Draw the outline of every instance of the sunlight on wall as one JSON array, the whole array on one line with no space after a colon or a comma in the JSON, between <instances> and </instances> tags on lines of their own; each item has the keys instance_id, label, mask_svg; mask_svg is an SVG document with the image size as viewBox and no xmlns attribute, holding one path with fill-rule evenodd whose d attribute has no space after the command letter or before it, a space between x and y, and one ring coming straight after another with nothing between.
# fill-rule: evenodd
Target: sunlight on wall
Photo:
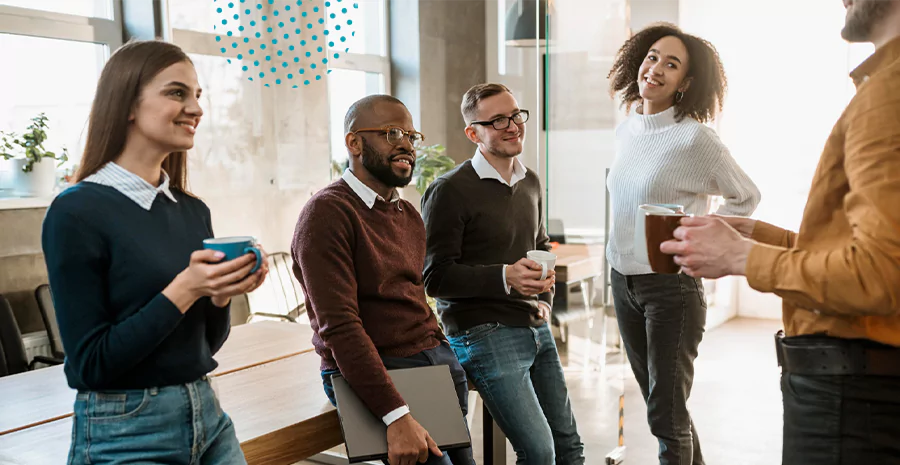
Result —
<instances>
[{"instance_id":1,"label":"sunlight on wall","mask_svg":"<svg viewBox=\"0 0 900 465\"><path fill-rule=\"evenodd\" d=\"M717 46L728 77L729 87L724 110L716 126L722 139L738 162L756 182L762 193L762 200L754 217L794 230L798 229L809 191L810 183L826 140L832 128L856 90L847 74L874 50L870 43L849 45L839 36L846 16L842 2L814 0L757 0L751 8L739 7L734 3L709 0L682 0L680 4L680 25L685 31L705 38ZM781 302L779 298L754 292L742 279L738 288L739 314L747 316L781 318Z\"/></svg>"}]
</instances>

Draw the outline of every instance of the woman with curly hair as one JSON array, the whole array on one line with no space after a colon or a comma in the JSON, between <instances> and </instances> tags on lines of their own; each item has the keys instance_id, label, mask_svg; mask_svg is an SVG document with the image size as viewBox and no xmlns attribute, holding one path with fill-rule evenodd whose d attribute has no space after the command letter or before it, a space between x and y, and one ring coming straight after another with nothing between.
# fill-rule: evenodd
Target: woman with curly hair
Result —
<instances>
[{"instance_id":1,"label":"woman with curly hair","mask_svg":"<svg viewBox=\"0 0 900 465\"><path fill-rule=\"evenodd\" d=\"M717 52L709 42L683 32L673 25L659 24L640 31L623 45L609 74L612 95L619 94L622 104L631 115L617 129L617 154L608 179L613 221L607 256L612 268L612 289L618 324L630 363L647 405L650 429L659 442L659 464L703 464L698 437L686 405L692 387L693 365L704 330L707 313L702 282L683 274L654 274L649 265L635 258L634 247L634 227L639 204L673 204L681 206L686 214L707 215L710 196L722 195L726 201L716 214L746 216L752 214L761 198L758 189L731 156L712 128L702 124L712 120L721 108L726 86L725 74Z\"/></svg>"}]
</instances>

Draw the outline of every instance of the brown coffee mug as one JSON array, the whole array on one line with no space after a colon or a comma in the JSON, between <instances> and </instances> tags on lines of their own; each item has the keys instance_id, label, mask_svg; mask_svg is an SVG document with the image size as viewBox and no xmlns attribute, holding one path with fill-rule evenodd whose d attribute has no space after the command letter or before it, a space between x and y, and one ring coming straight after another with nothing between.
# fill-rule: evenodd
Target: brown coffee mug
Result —
<instances>
[{"instance_id":1,"label":"brown coffee mug","mask_svg":"<svg viewBox=\"0 0 900 465\"><path fill-rule=\"evenodd\" d=\"M648 260L653 272L663 274L674 274L679 273L681 267L674 262L674 256L660 252L660 245L664 242L674 238L673 234L675 230L680 224L680 220L688 215L677 213L659 213L651 212L646 214L645 221L645 226L646 244L648 256Z\"/></svg>"}]
</instances>

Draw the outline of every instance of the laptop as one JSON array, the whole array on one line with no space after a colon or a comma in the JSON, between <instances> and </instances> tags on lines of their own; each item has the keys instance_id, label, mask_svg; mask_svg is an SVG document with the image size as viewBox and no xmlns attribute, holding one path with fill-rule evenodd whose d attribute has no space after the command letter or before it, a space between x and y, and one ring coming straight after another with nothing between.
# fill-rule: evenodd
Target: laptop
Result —
<instances>
[{"instance_id":1,"label":"laptop","mask_svg":"<svg viewBox=\"0 0 900 465\"><path fill-rule=\"evenodd\" d=\"M470 447L471 441L467 425L462 413L453 381L448 366L440 365L387 371L394 385L407 404L413 417L428 433L442 451ZM387 428L382 419L375 416L356 395L342 376L334 374L332 381L339 416L349 462L356 463L372 460L387 459L388 455L386 436Z\"/></svg>"}]
</instances>

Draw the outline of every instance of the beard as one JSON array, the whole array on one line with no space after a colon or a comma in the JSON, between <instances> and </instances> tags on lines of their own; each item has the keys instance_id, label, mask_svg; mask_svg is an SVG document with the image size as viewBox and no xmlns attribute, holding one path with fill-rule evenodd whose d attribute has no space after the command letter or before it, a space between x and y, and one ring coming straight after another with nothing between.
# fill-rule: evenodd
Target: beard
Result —
<instances>
[{"instance_id":1,"label":"beard","mask_svg":"<svg viewBox=\"0 0 900 465\"><path fill-rule=\"evenodd\" d=\"M514 158L521 155L522 150L507 146L501 139L495 142L497 143L489 144L485 143L485 150L489 153L499 158Z\"/></svg>"},{"instance_id":2,"label":"beard","mask_svg":"<svg viewBox=\"0 0 900 465\"><path fill-rule=\"evenodd\" d=\"M362 164L371 175L387 186L398 188L407 186L411 182L415 161L410 165L410 174L407 176L401 176L396 174L391 164L392 156L382 154L378 152L366 143L364 139L362 141ZM409 152L403 152L411 155Z\"/></svg>"},{"instance_id":3,"label":"beard","mask_svg":"<svg viewBox=\"0 0 900 465\"><path fill-rule=\"evenodd\" d=\"M889 9L893 6L894 0L855 0L847 15L844 27L841 32L841 37L850 42L865 42L869 41L875 23L881 19Z\"/></svg>"}]
</instances>

